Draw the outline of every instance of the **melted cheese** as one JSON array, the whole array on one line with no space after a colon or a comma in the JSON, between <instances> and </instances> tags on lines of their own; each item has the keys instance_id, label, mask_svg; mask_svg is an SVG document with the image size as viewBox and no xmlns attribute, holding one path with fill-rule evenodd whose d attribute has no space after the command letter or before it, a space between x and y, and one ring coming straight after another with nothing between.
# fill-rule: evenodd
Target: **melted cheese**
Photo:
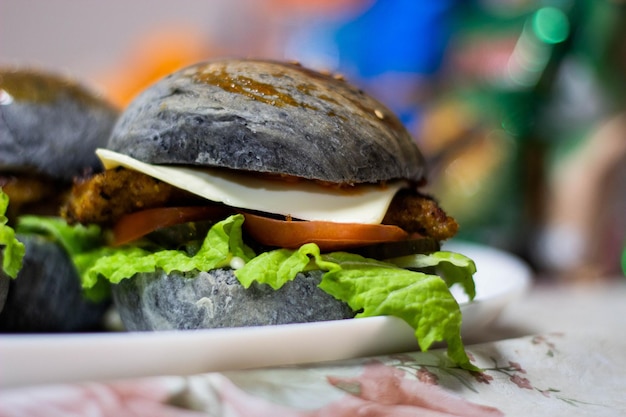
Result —
<instances>
[{"instance_id":1,"label":"melted cheese","mask_svg":"<svg viewBox=\"0 0 626 417\"><path fill-rule=\"evenodd\" d=\"M287 183L219 169L156 165L144 163L128 156L104 149L95 151L107 170L119 166L138 171L212 201L220 202L233 207L256 210L287 216L299 219L329 221L341 223L358 223L377 224L381 222L393 197L399 189L407 186L403 180L382 187L374 185L360 185L349 191L334 190L306 181Z\"/></svg>"}]
</instances>

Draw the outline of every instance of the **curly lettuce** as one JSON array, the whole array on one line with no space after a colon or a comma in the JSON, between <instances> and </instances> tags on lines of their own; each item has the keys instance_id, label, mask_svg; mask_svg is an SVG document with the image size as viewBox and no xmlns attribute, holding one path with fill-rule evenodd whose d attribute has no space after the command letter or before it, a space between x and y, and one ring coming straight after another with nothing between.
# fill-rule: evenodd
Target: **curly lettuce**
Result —
<instances>
[{"instance_id":1,"label":"curly lettuce","mask_svg":"<svg viewBox=\"0 0 626 417\"><path fill-rule=\"evenodd\" d=\"M22 263L25 252L25 245L17 239L14 229L8 225L8 219L6 215L9 203L9 196L0 189L0 253L2 260L2 271L8 276L15 279L22 267Z\"/></svg>"},{"instance_id":2,"label":"curly lettuce","mask_svg":"<svg viewBox=\"0 0 626 417\"><path fill-rule=\"evenodd\" d=\"M460 335L462 318L460 308L448 288L455 283L461 284L472 299L475 293L473 281L466 278L476 271L473 261L461 255L442 252L422 256L421 261L429 266L443 266L447 274L447 281L436 275L401 268L389 262L380 261L345 252L322 254L316 244L307 244L294 251L282 249L264 253L256 257L234 273L246 289L254 282L262 282L277 290L299 272L314 269L326 270L318 287L334 297L347 303L354 311L359 311L356 318L384 315L394 316L403 319L414 329L416 338L422 351L426 351L436 342L443 341L447 343L449 357L460 366L467 369L476 370L468 358Z\"/></svg>"}]
</instances>

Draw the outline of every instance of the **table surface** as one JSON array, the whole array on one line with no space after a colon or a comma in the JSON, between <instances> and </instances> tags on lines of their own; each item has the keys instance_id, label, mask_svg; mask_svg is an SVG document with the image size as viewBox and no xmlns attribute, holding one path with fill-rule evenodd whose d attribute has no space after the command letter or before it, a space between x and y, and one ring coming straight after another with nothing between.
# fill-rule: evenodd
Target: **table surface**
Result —
<instances>
[{"instance_id":1,"label":"table surface","mask_svg":"<svg viewBox=\"0 0 626 417\"><path fill-rule=\"evenodd\" d=\"M328 363L182 376L167 376L103 382L90 382L11 388L0 391L0 416L36 416L42 412L81 415L98 410L100 416L127 416L144 415L177 417L190 416L351 416L355 415L382 416L426 415L441 416L556 416L626 416L626 333L624 327L626 312L626 279L621 277L592 284L574 285L535 283L527 294L506 307L496 321L479 333L466 337L467 351L484 372L474 373L450 367L442 350L381 356Z\"/></svg>"},{"instance_id":2,"label":"table surface","mask_svg":"<svg viewBox=\"0 0 626 417\"><path fill-rule=\"evenodd\" d=\"M478 343L552 332L561 332L570 334L607 336L624 338L626 341L626 335L617 330L623 327L626 319L626 279L622 277L614 277L603 281L572 284L539 282L534 284L526 296L514 302L505 309L495 323L487 328L484 333L478 334L471 340L467 340L468 343Z\"/></svg>"}]
</instances>

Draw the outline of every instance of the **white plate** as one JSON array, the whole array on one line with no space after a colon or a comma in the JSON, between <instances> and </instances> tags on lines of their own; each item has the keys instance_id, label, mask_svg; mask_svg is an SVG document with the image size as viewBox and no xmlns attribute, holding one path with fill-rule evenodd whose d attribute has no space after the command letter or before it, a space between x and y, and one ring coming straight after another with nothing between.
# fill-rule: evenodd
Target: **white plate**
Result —
<instances>
[{"instance_id":1,"label":"white plate","mask_svg":"<svg viewBox=\"0 0 626 417\"><path fill-rule=\"evenodd\" d=\"M6 387L30 384L54 383L164 375L184 375L197 373L326 361L417 350L417 345L411 328L403 321L390 317L374 317L359 319L288 325L175 332L142 332L57 335L0 335L0 387ZM475 302L469 304L462 293L453 292L461 304L464 319L463 326L464 335L477 330L492 322L507 304L524 293L531 280L530 270L524 263L509 254L487 247L462 243L450 243L444 248L465 254L475 260L479 272L475 276L477 295Z\"/></svg>"}]
</instances>

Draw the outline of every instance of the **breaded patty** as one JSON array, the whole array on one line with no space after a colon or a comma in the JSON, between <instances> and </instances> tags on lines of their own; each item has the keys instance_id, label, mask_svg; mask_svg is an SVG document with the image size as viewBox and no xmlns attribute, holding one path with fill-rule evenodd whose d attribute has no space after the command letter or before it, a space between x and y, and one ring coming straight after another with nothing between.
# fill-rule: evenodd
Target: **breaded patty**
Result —
<instances>
[{"instance_id":1,"label":"breaded patty","mask_svg":"<svg viewBox=\"0 0 626 417\"><path fill-rule=\"evenodd\" d=\"M458 231L458 224L454 218L446 214L446 213L433 198L417 193L412 190L405 189L398 192L394 198L382 222L384 224L396 225L411 233L418 233L424 236L430 237L438 241L442 241L453 237Z\"/></svg>"},{"instance_id":2,"label":"breaded patty","mask_svg":"<svg viewBox=\"0 0 626 417\"><path fill-rule=\"evenodd\" d=\"M119 218L125 214L151 208L191 204L195 201L203 201L199 197L139 172L122 168L118 168L103 172L92 177L75 184L68 200L61 211L61 215L71 224L79 223L84 224L97 224L109 226L115 223Z\"/></svg>"},{"instance_id":3,"label":"breaded patty","mask_svg":"<svg viewBox=\"0 0 626 417\"><path fill-rule=\"evenodd\" d=\"M10 222L14 221L19 215L26 214L51 215L58 215L59 206L71 188L71 183L52 179L42 175L35 175L23 173L4 173L0 172L0 189L9 196L10 202L7 215Z\"/></svg>"}]
</instances>

